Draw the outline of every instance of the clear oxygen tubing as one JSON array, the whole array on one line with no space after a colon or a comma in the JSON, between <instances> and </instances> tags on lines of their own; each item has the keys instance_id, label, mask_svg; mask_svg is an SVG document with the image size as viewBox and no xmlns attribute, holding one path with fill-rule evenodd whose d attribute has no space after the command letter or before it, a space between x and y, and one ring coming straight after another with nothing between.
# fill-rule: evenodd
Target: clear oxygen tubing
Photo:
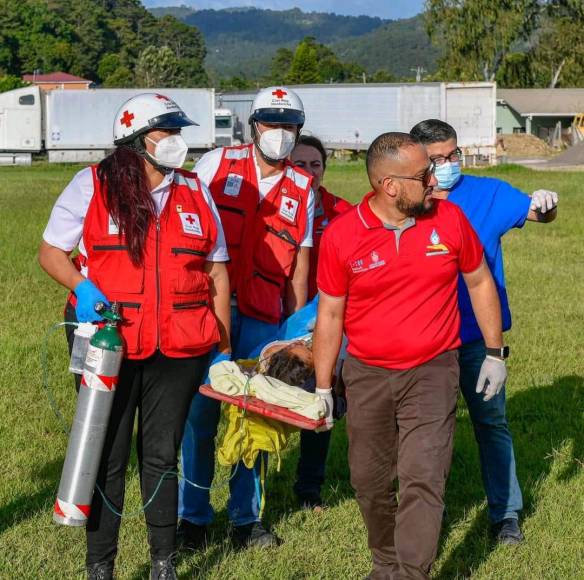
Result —
<instances>
[{"instance_id":1,"label":"clear oxygen tubing","mask_svg":"<svg viewBox=\"0 0 584 580\"><path fill-rule=\"evenodd\" d=\"M235 467L231 475L226 480L210 486L202 486L190 480L175 470L168 470L162 474L151 497L145 502L142 507L130 512L120 512L114 507L98 484L96 484L96 488L100 494L107 508L118 517L127 519L140 516L148 507L153 501L159 492L164 479L175 476L183 480L188 484L198 489L209 491L222 488L228 485L230 481L234 478L241 462L238 462ZM46 333L41 351L42 385L54 414L59 422L62 429L65 434L69 435L70 431L69 425L63 415L54 396L49 384L48 358L49 344L49 340L56 330L62 327L69 326L77 327L79 323L73 322L60 322L52 325ZM244 387L244 399L247 399L249 392L249 384L250 380L249 377ZM239 441L240 451L244 435L242 422ZM247 413L246 409L242 409L244 418Z\"/></svg>"}]
</instances>

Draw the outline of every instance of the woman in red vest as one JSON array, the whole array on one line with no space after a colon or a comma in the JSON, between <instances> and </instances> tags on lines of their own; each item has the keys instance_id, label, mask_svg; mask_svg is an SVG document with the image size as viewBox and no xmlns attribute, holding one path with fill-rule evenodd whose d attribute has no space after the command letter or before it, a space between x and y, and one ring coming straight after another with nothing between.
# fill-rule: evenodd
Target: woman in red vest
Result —
<instances>
[{"instance_id":1,"label":"woman in red vest","mask_svg":"<svg viewBox=\"0 0 584 580\"><path fill-rule=\"evenodd\" d=\"M152 579L176 579L173 557L176 547L177 499L177 476L160 478L166 471L176 471L178 451L190 403L206 371L211 349L230 352L229 331L230 324L229 283L225 262L228 258L221 222L209 192L195 174L181 170L188 148L180 133L182 127L195 125L171 99L161 94L141 94L124 103L114 120L114 143L117 149L96 166L84 169L76 175L55 203L39 252L39 262L51 277L71 290L66 309L66 319L82 322L100 321L94 306L99 302L118 302L123 320L121 330L125 351L103 452L97 484L118 512L123 508L125 474L130 454L134 417L138 411L138 459L144 503L152 498L145 511L150 546ZM103 580L113 578L120 520L95 492L87 525L87 577ZM80 254L72 261L69 254L77 247Z\"/></svg>"},{"instance_id":2,"label":"woman in red vest","mask_svg":"<svg viewBox=\"0 0 584 580\"><path fill-rule=\"evenodd\" d=\"M326 151L321 141L313 136L301 135L290 157L293 164L303 169L313 177L312 186L315 193L315 207L313 227L313 245L310 255L310 265L308 281L308 297L311 301L318 291L316 283L317 268L320 243L324 229L335 217L351 208L351 204L327 191L321 183L326 167ZM300 454L294 491L303 507L318 510L322 509L321 489L325 476L325 468L331 434L330 430L319 432L302 430L300 440Z\"/></svg>"},{"instance_id":3,"label":"woman in red vest","mask_svg":"<svg viewBox=\"0 0 584 580\"><path fill-rule=\"evenodd\" d=\"M313 245L310 255L310 266L308 282L308 301L315 297L318 291L316 283L317 265L321 238L325 227L334 218L352 207L349 202L327 191L321 183L326 169L327 154L321 141L316 137L308 135L301 135L291 155L290 159L294 165L302 168L312 176L312 187L315 194L315 204L313 228Z\"/></svg>"}]
</instances>

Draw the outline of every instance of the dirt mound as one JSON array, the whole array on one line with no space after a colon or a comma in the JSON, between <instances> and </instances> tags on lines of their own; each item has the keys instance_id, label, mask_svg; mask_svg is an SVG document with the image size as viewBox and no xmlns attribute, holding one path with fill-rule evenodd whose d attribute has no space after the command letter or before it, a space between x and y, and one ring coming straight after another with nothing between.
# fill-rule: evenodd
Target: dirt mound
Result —
<instances>
[{"instance_id":1,"label":"dirt mound","mask_svg":"<svg viewBox=\"0 0 584 580\"><path fill-rule=\"evenodd\" d=\"M506 156L510 158L533 157L548 157L553 155L555 151L546 142L531 134L500 134L497 139L497 156Z\"/></svg>"},{"instance_id":2,"label":"dirt mound","mask_svg":"<svg viewBox=\"0 0 584 580\"><path fill-rule=\"evenodd\" d=\"M548 163L555 165L568 165L573 166L580 165L584 165L584 141L578 144L569 148L563 153L556 157Z\"/></svg>"}]
</instances>

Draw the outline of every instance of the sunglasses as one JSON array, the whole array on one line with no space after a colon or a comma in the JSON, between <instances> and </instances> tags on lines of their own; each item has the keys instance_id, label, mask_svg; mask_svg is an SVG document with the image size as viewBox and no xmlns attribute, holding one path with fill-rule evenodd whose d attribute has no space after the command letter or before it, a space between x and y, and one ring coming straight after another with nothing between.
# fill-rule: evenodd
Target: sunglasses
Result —
<instances>
[{"instance_id":1,"label":"sunglasses","mask_svg":"<svg viewBox=\"0 0 584 580\"><path fill-rule=\"evenodd\" d=\"M389 174L378 180L378 184L381 184L386 176L394 179L401 179L418 181L422 182L424 186L428 186L431 179L435 171L436 167L436 161L431 160L423 175L413 176L409 176L395 175Z\"/></svg>"}]
</instances>

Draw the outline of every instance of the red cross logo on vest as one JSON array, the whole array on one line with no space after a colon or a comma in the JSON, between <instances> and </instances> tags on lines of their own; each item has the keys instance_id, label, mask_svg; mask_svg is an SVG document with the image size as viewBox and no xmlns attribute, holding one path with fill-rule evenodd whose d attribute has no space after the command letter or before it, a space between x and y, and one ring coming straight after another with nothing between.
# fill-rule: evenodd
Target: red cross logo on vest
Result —
<instances>
[{"instance_id":1,"label":"red cross logo on vest","mask_svg":"<svg viewBox=\"0 0 584 580\"><path fill-rule=\"evenodd\" d=\"M196 220L190 215L188 215L185 219L188 223L192 225Z\"/></svg>"},{"instance_id":2,"label":"red cross logo on vest","mask_svg":"<svg viewBox=\"0 0 584 580\"><path fill-rule=\"evenodd\" d=\"M287 209L290 211L293 209L294 205L291 200L288 200L286 204Z\"/></svg>"},{"instance_id":3,"label":"red cross logo on vest","mask_svg":"<svg viewBox=\"0 0 584 580\"><path fill-rule=\"evenodd\" d=\"M170 99L163 95L157 94L156 93L155 98L166 101L170 101Z\"/></svg>"},{"instance_id":4,"label":"red cross logo on vest","mask_svg":"<svg viewBox=\"0 0 584 580\"><path fill-rule=\"evenodd\" d=\"M277 90L272 92L273 97L274 96L276 96L277 99L283 99L284 96L288 94L287 92L281 89L277 89Z\"/></svg>"},{"instance_id":5,"label":"red cross logo on vest","mask_svg":"<svg viewBox=\"0 0 584 580\"><path fill-rule=\"evenodd\" d=\"M120 123L125 125L128 129L132 124L132 120L134 119L134 114L130 113L126 110L123 114L122 118L120 119Z\"/></svg>"}]
</instances>

